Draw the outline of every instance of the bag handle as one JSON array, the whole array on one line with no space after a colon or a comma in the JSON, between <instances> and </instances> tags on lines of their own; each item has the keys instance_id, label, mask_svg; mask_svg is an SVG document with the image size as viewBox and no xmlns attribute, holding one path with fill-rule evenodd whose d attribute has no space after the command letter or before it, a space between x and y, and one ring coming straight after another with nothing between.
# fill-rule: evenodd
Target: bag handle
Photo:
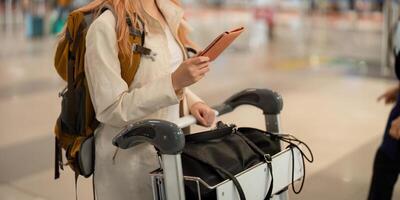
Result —
<instances>
[{"instance_id":1,"label":"bag handle","mask_svg":"<svg viewBox=\"0 0 400 200\"><path fill-rule=\"evenodd\" d=\"M218 122L217 129L212 130L208 131L201 132L193 134L185 135L185 141L188 142L203 142L224 137L230 134L232 134L235 127L235 125L229 125L231 126L226 125L221 122Z\"/></svg>"},{"instance_id":2,"label":"bag handle","mask_svg":"<svg viewBox=\"0 0 400 200\"><path fill-rule=\"evenodd\" d=\"M236 130L235 133L236 134L242 138L260 157L265 160L269 169L269 171L271 175L271 180L269 188L266 196L264 199L264 200L268 200L271 198L273 189L273 178L272 163L272 159L270 155L269 154L265 154L262 150L246 137L243 134Z\"/></svg>"}]
</instances>

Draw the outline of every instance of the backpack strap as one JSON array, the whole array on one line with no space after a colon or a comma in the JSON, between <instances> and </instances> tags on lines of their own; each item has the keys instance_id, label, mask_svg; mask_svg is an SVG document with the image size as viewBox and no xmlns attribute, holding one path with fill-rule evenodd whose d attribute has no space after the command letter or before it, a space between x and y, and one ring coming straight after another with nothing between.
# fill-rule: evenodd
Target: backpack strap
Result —
<instances>
[{"instance_id":1,"label":"backpack strap","mask_svg":"<svg viewBox=\"0 0 400 200\"><path fill-rule=\"evenodd\" d=\"M63 165L62 152L59 141L58 140L56 136L55 138L55 161L54 165L55 169L54 174L54 179L58 179L60 176L60 169L64 170L63 169Z\"/></svg>"},{"instance_id":2,"label":"backpack strap","mask_svg":"<svg viewBox=\"0 0 400 200\"><path fill-rule=\"evenodd\" d=\"M136 16L139 23L141 27L139 28L138 28L134 25L129 17L126 17L126 23L128 24L129 28L130 35L137 37L141 37L141 44L133 44L132 46L132 50L134 53L138 53L145 56L150 57L153 61L156 54L153 53L151 49L144 47L145 39L145 24L142 19L138 16ZM117 19L114 8L106 2L100 10L101 14L102 13L107 10L111 11L115 19Z\"/></svg>"},{"instance_id":3,"label":"backpack strap","mask_svg":"<svg viewBox=\"0 0 400 200\"><path fill-rule=\"evenodd\" d=\"M190 47L185 47L186 53L188 58L190 58L194 56L198 53L194 48Z\"/></svg>"},{"instance_id":4,"label":"backpack strap","mask_svg":"<svg viewBox=\"0 0 400 200\"><path fill-rule=\"evenodd\" d=\"M130 30L130 34L136 37L140 36L141 38L141 44L132 44L132 50L134 53L138 53L144 56L148 57L154 61L154 58L157 54L153 52L152 51L151 49L144 47L145 41L145 37L146 33L145 28L145 24L142 19L138 16L137 15L137 20L139 23L140 28L139 29L134 26L130 18L127 17L126 20Z\"/></svg>"}]
</instances>

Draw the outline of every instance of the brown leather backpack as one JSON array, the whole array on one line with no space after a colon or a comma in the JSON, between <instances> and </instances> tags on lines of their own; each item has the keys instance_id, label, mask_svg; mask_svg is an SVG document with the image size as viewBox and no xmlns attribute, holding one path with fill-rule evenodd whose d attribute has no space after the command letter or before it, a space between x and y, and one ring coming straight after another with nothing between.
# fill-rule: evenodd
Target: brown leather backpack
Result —
<instances>
[{"instance_id":1,"label":"brown leather backpack","mask_svg":"<svg viewBox=\"0 0 400 200\"><path fill-rule=\"evenodd\" d=\"M58 95L62 98L61 111L55 126L55 179L59 178L60 174L59 169L62 169L65 164L69 165L75 173L75 180L80 175L88 177L93 173L94 167L94 140L93 134L99 123L96 119L94 109L92 104L84 71L85 47L86 34L90 25L98 14L106 10L110 10L114 13L112 8L107 5L98 10L86 13L75 11L70 14L67 21L65 32L65 36L61 38L57 47L54 61L56 70L63 80L67 81L67 87ZM130 41L132 45L133 55L132 60L119 55L121 66L121 76L129 86L132 82L139 66L140 60L142 55L149 55L152 50L143 47L144 41L144 27L144 23L139 19L137 24L133 25L130 20L126 19L130 29ZM62 150L65 150L67 162L63 162Z\"/></svg>"}]
</instances>

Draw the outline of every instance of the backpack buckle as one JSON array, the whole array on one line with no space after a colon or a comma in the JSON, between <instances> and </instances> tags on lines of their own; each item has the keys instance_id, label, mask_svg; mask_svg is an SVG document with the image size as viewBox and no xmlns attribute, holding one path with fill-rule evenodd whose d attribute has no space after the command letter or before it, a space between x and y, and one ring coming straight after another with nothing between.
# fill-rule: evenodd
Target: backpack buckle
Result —
<instances>
[{"instance_id":1,"label":"backpack buckle","mask_svg":"<svg viewBox=\"0 0 400 200\"><path fill-rule=\"evenodd\" d=\"M133 44L132 47L132 51L143 55L144 56L149 58L153 61L155 61L155 56L157 56L157 53L154 52L150 49L143 46L137 44Z\"/></svg>"}]
</instances>

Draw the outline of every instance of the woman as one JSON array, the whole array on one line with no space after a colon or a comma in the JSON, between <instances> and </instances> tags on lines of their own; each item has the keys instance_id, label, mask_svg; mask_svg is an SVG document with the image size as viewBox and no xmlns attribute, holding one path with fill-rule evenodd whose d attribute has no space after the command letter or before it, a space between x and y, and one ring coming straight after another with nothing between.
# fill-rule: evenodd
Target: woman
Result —
<instances>
[{"instance_id":1,"label":"woman","mask_svg":"<svg viewBox=\"0 0 400 200\"><path fill-rule=\"evenodd\" d=\"M108 200L112 199L121 200L143 200L152 199L151 183L148 173L159 166L154 148L149 144L144 143L127 150L120 150L113 161L113 157L116 148L112 146L112 138L125 126L130 123L147 118L153 118L171 121L178 119L181 113L194 115L200 124L206 126L211 126L215 118L214 112L194 94L187 87L202 79L209 70L209 58L203 57L187 58L184 47L191 44L185 35L186 31L185 24L183 20L183 11L178 2L170 0L96 0L79 10L91 10L108 3L114 10L116 18L110 10L105 11L93 21L87 33L86 42L85 72L87 77L89 89L96 115L101 124L95 132L96 140L96 156L94 176L96 195L99 200ZM119 52L126 56L131 56L131 48L127 42L129 34L125 16L129 17L133 23L138 15L145 23L146 38L144 46L152 50L156 55L152 58L142 56L139 68L131 85L127 85L120 75L120 63L118 57Z\"/></svg>"}]
</instances>

